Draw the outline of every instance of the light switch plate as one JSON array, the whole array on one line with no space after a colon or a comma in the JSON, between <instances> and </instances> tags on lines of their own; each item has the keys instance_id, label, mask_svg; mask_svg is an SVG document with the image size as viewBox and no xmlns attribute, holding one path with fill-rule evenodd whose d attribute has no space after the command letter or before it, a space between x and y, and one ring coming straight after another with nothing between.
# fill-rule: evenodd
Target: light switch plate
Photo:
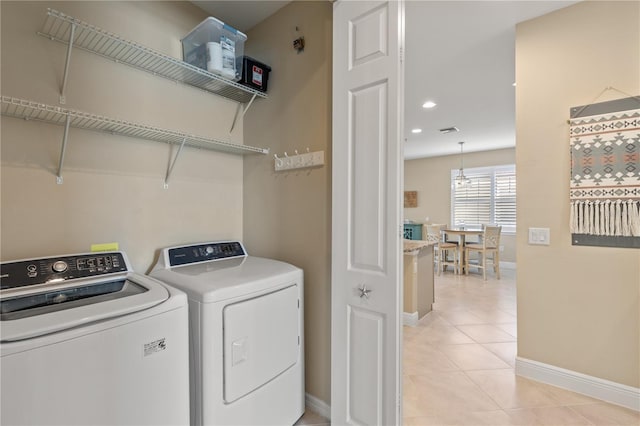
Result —
<instances>
[{"instance_id":1,"label":"light switch plate","mask_svg":"<svg viewBox=\"0 0 640 426\"><path fill-rule=\"evenodd\" d=\"M529 236L528 243L534 245L550 245L550 228L529 228Z\"/></svg>"}]
</instances>

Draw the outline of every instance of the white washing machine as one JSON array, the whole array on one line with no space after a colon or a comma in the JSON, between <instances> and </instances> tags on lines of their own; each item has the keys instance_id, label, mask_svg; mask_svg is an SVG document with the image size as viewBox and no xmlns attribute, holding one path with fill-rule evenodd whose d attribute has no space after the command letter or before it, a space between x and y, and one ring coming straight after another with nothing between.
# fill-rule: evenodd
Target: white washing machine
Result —
<instances>
[{"instance_id":1,"label":"white washing machine","mask_svg":"<svg viewBox=\"0 0 640 426\"><path fill-rule=\"evenodd\" d=\"M248 255L240 242L212 242L164 249L150 275L187 293L189 301L192 422L197 425L292 425L304 414L303 273L301 269L283 262Z\"/></svg>"},{"instance_id":2,"label":"white washing machine","mask_svg":"<svg viewBox=\"0 0 640 426\"><path fill-rule=\"evenodd\" d=\"M4 262L0 264L0 363L1 425L184 425L189 423L188 341L188 307L186 295L155 280L132 272L124 252L106 252Z\"/></svg>"}]
</instances>

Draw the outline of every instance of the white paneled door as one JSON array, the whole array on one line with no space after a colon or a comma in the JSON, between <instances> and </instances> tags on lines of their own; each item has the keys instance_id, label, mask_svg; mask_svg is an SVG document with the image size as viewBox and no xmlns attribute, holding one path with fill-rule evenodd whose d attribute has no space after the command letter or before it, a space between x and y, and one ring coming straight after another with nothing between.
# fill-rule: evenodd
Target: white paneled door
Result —
<instances>
[{"instance_id":1,"label":"white paneled door","mask_svg":"<svg viewBox=\"0 0 640 426\"><path fill-rule=\"evenodd\" d=\"M404 10L402 1L343 1L334 2L333 41L333 119L332 260L332 375L331 420L334 425L401 425L401 330L402 224L401 199L403 174L402 127Z\"/></svg>"}]
</instances>

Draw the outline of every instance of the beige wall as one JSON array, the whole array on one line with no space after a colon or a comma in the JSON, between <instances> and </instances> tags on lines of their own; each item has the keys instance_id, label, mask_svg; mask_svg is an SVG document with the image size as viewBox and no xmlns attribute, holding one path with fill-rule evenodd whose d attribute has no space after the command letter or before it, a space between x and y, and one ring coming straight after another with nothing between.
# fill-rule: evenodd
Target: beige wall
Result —
<instances>
[{"instance_id":1,"label":"beige wall","mask_svg":"<svg viewBox=\"0 0 640 426\"><path fill-rule=\"evenodd\" d=\"M412 220L420 223L425 222L428 216L430 223L442 223L449 224L451 220L451 192L450 188L451 170L460 168L460 155L453 155L410 160L405 161L404 168L404 190L411 191L418 191L418 208L404 208L404 220ZM484 167L500 165L515 164L515 149L511 148L491 151L464 153L464 160L465 168ZM505 250L500 254L501 262L516 262L515 235L502 233L501 242Z\"/></svg>"},{"instance_id":2,"label":"beige wall","mask_svg":"<svg viewBox=\"0 0 640 426\"><path fill-rule=\"evenodd\" d=\"M518 325L518 356L634 387L640 386L640 313L639 304L640 282L640 250L626 249L572 246L570 242L568 184L570 169L567 121L570 107L588 104L606 87L611 86L633 95L640 94L640 2L596 2L588 1L518 25L516 48L516 88L518 227L517 247ZM551 232L551 246L532 246L527 244L527 227L549 227ZM599 98L599 102L627 96L611 90Z\"/></svg>"},{"instance_id":3,"label":"beige wall","mask_svg":"<svg viewBox=\"0 0 640 426\"><path fill-rule=\"evenodd\" d=\"M305 332L306 392L330 404L330 323L330 285L331 151L332 6L328 1L304 1L290 4L250 31L247 36L254 41L247 49L247 54L271 66L273 70L269 78L268 99L255 103L245 117L244 135L246 144L270 147L271 153L281 156L286 152L324 151L326 164L321 168L274 173L274 157L246 157L244 167L244 241L251 254L284 260L303 268L305 275ZM306 44L304 52L297 54L291 45L296 36L296 25L305 38Z\"/></svg>"},{"instance_id":4,"label":"beige wall","mask_svg":"<svg viewBox=\"0 0 640 426\"><path fill-rule=\"evenodd\" d=\"M88 53L74 50L64 107L238 143L271 148L272 153L325 150L325 165L321 168L288 173L273 173L273 156L239 156L185 148L175 168L168 191L163 188L163 180L173 152L169 146L153 142L71 129L64 170L64 185L54 183L63 131L62 127L2 117L1 220L2 260L87 251L92 243L117 241L130 257L136 270L146 272L153 264L157 250L163 246L207 240L244 238L249 253L285 260L305 269L306 391L330 403L330 248L331 22L332 10L330 2L292 3L249 33L245 52L272 66L267 100L257 100L232 133L228 134L237 103L120 65ZM2 94L57 105L66 47L36 35L44 20L48 6L174 57L181 58L180 39L207 16L188 2L0 2L2 8ZM304 52L297 55L292 47L297 25L308 43Z\"/></svg>"},{"instance_id":5,"label":"beige wall","mask_svg":"<svg viewBox=\"0 0 640 426\"><path fill-rule=\"evenodd\" d=\"M163 182L172 149L166 144L71 129L63 170L64 184L56 185L55 177L63 132L62 127L2 116L1 214L2 260L88 251L92 243L117 242L128 254L136 271L145 272L153 264L155 252L162 246L199 241L242 237L242 183L243 157L186 147L176 165L169 189L163 189ZM177 58L181 57L180 39L207 16L188 2L13 2L1 1L2 95L22 98L57 106L67 46L36 35L45 20L48 6ZM228 133L237 103L121 65L75 48L72 55L65 108L73 109L234 142L242 143L242 124L232 134Z\"/></svg>"}]
</instances>

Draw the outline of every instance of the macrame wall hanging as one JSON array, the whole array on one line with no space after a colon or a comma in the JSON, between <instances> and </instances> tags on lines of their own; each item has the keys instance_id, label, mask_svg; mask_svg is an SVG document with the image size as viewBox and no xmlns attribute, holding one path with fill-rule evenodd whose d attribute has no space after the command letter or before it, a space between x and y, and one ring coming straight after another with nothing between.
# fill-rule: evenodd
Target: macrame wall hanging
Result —
<instances>
[{"instance_id":1,"label":"macrame wall hanging","mask_svg":"<svg viewBox=\"0 0 640 426\"><path fill-rule=\"evenodd\" d=\"M573 245L579 245L640 248L640 96L632 96L627 98L571 108L570 131L571 165L570 192L570 229ZM619 90L608 87L601 94L608 90Z\"/></svg>"}]
</instances>

